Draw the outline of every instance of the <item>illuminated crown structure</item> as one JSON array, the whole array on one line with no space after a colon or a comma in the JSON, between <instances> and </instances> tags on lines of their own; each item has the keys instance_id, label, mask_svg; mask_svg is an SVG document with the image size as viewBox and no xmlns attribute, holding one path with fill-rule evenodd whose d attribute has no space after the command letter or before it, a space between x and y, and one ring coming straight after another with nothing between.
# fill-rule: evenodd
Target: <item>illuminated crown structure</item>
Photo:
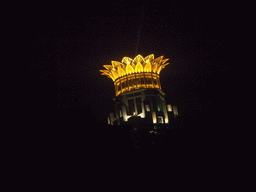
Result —
<instances>
[{"instance_id":1,"label":"illuminated crown structure","mask_svg":"<svg viewBox=\"0 0 256 192\"><path fill-rule=\"evenodd\" d=\"M109 124L122 124L128 121L131 117L135 116L150 122L156 125L163 124L169 124L169 119L178 115L177 107L170 104L166 105L165 98L165 93L161 90L161 86L160 82L159 75L162 69L170 63L165 63L170 59L163 59L163 56L158 57L155 59L153 53L144 58L140 55L137 55L134 59L127 57L123 57L122 62L116 61L111 61L112 65L103 65L107 70L100 70L102 73L102 75L106 75L113 80L115 88L115 92L116 98L114 99L115 103L115 113L110 113L108 120Z\"/></svg>"},{"instance_id":2,"label":"illuminated crown structure","mask_svg":"<svg viewBox=\"0 0 256 192\"><path fill-rule=\"evenodd\" d=\"M122 93L130 91L137 89L146 88L161 88L159 77L160 72L165 66L170 64L165 62L170 59L163 59L163 55L155 59L153 53L144 58L140 55L138 55L133 59L127 57L123 57L122 62L115 61L111 61L112 65L102 65L108 70L100 70L102 73L102 75L106 75L114 81L116 97L117 96Z\"/></svg>"}]
</instances>

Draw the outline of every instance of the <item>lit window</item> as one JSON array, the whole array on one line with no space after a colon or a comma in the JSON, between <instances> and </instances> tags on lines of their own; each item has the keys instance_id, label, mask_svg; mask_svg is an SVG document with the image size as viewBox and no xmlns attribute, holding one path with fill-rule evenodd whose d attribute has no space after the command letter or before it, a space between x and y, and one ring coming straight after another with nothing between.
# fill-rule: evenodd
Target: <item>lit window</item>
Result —
<instances>
[{"instance_id":1,"label":"lit window","mask_svg":"<svg viewBox=\"0 0 256 192\"><path fill-rule=\"evenodd\" d=\"M173 106L173 110L175 118L178 114L178 111L177 106Z\"/></svg>"},{"instance_id":2,"label":"lit window","mask_svg":"<svg viewBox=\"0 0 256 192\"><path fill-rule=\"evenodd\" d=\"M150 111L150 107L147 103L147 105L145 105L146 111L149 112Z\"/></svg>"},{"instance_id":3,"label":"lit window","mask_svg":"<svg viewBox=\"0 0 256 192\"><path fill-rule=\"evenodd\" d=\"M167 107L167 111L170 112L172 111L172 107L171 104L168 104Z\"/></svg>"},{"instance_id":4,"label":"lit window","mask_svg":"<svg viewBox=\"0 0 256 192\"><path fill-rule=\"evenodd\" d=\"M157 110L160 111L162 111L162 107L161 104L158 104L157 106Z\"/></svg>"},{"instance_id":5,"label":"lit window","mask_svg":"<svg viewBox=\"0 0 256 192\"><path fill-rule=\"evenodd\" d=\"M165 123L168 124L169 120L168 121L168 116L166 114L165 119Z\"/></svg>"},{"instance_id":6,"label":"lit window","mask_svg":"<svg viewBox=\"0 0 256 192\"><path fill-rule=\"evenodd\" d=\"M122 117L122 111L120 109L120 117Z\"/></svg>"},{"instance_id":7,"label":"lit window","mask_svg":"<svg viewBox=\"0 0 256 192\"><path fill-rule=\"evenodd\" d=\"M163 117L161 116L159 116L157 117L158 121L159 124L163 124L164 122L163 121Z\"/></svg>"},{"instance_id":8,"label":"lit window","mask_svg":"<svg viewBox=\"0 0 256 192\"><path fill-rule=\"evenodd\" d=\"M154 124L156 124L157 123L156 112L152 112L152 119Z\"/></svg>"}]
</instances>

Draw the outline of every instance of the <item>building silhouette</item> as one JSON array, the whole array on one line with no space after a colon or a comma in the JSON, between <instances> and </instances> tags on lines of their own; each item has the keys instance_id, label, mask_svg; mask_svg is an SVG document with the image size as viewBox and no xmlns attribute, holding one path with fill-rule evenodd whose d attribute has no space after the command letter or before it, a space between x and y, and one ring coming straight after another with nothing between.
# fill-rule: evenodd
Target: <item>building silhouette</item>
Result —
<instances>
[{"instance_id":1,"label":"building silhouette","mask_svg":"<svg viewBox=\"0 0 256 192\"><path fill-rule=\"evenodd\" d=\"M172 128L171 123L178 115L178 108L166 101L165 94L161 88L160 75L161 70L170 63L165 63L170 59L165 59L161 56L155 59L153 53L144 58L140 55L138 55L133 59L128 57L124 57L121 62L115 61L111 61L112 65L103 65L107 70L100 70L102 75L106 75L113 80L114 84L116 97L114 99L114 111L109 114L108 120L108 124L115 125L120 125L129 124L133 126L135 130L138 129L145 129L151 133L167 128Z\"/></svg>"}]
</instances>

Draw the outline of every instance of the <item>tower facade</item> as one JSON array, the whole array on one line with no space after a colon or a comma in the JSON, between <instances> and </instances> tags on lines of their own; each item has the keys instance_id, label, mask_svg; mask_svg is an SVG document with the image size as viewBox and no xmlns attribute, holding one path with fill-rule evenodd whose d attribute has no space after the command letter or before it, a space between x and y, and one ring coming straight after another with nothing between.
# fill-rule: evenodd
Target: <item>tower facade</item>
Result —
<instances>
[{"instance_id":1,"label":"tower facade","mask_svg":"<svg viewBox=\"0 0 256 192\"><path fill-rule=\"evenodd\" d=\"M160 77L159 76L162 69L170 63L165 63L170 59L165 59L161 56L155 59L153 53L144 58L140 55L138 55L133 59L128 57L124 57L121 62L115 61L111 61L112 65L103 65L107 70L100 70L102 75L106 75L113 80L115 89L115 96L114 101L115 111L111 113L108 118L108 123L112 125L117 124L119 125L128 123L133 124L153 125L148 127L165 127L169 125L170 121L178 115L177 107L165 102L165 93L161 89Z\"/></svg>"}]
</instances>

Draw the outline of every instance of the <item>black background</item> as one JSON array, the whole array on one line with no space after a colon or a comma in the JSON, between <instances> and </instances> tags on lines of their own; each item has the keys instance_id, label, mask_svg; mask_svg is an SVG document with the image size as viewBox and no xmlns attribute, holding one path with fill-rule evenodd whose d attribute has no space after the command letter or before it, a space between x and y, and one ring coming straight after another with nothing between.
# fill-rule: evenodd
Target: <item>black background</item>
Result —
<instances>
[{"instance_id":1,"label":"black background","mask_svg":"<svg viewBox=\"0 0 256 192\"><path fill-rule=\"evenodd\" d=\"M177 1L91 1L71 1L51 2L43 1L26 3L22 2L22 6L12 5L12 9L21 11L22 15L9 13L10 17L21 21L21 25L14 29L11 22L7 22L11 31L4 37L8 45L6 50L10 50L9 60L24 58L24 63L19 64L26 67L26 82L21 85L16 96L22 97L22 102L21 112L25 126L32 125L28 132L24 129L19 129L27 135L27 147L31 156L31 163L39 162L42 169L52 167L59 166L62 173L76 165L76 170L87 170L92 165L98 168L98 172L105 171L102 180L108 177L108 173L113 171L113 167L122 167L124 162L135 166L148 164L150 168L167 165L171 162L163 162L159 156L147 155L138 162L138 156L129 156L124 149L126 134L116 127L111 128L107 125L107 117L113 109L114 87L112 80L103 75L99 72L105 64L111 64L111 60L120 61L125 55L132 58L136 56L136 46L143 57L153 53L157 57L163 55L171 60L169 65L161 71L160 78L163 90L166 94L166 98L173 104L178 106L179 114L179 129L166 136L167 145L163 149L164 153L175 159L175 163L185 165L185 168L197 166L211 165L212 170L224 162L224 156L230 153L232 147L228 138L232 137L233 128L230 124L231 100L230 90L235 85L231 81L232 71L230 70L233 40L233 31L235 23L233 4L229 4L222 1L193 1L189 2ZM90 175L97 181L97 176L93 177L95 170L90 170ZM16 51L17 42L21 42L22 46ZM123 156L119 156L123 149ZM157 161L152 162L150 157ZM127 172L130 167L125 167Z\"/></svg>"},{"instance_id":2,"label":"black background","mask_svg":"<svg viewBox=\"0 0 256 192\"><path fill-rule=\"evenodd\" d=\"M180 115L190 119L197 118L206 111L210 112L215 108L214 113L219 111L223 102L225 97L222 93L228 86L228 69L230 52L228 51L229 41L229 32L232 19L225 4L218 2L192 2L188 3L177 1L169 1L153 2L135 1L131 2L125 1L108 2L98 1L88 4L82 1L64 2L56 4L42 2L30 4L24 21L26 32L24 37L29 49L26 53L28 64L29 76L33 85L31 93L35 99L36 105L40 104L40 115L68 119L72 119L77 121L107 123L107 117L113 106L112 100L115 96L113 82L105 76L101 76L99 70L103 68L103 64L111 64L111 60L119 61L125 56L134 58L138 43L138 53L145 57L152 53L157 57L163 55L170 60L170 64L160 73L162 89L172 103L178 106Z\"/></svg>"}]
</instances>

